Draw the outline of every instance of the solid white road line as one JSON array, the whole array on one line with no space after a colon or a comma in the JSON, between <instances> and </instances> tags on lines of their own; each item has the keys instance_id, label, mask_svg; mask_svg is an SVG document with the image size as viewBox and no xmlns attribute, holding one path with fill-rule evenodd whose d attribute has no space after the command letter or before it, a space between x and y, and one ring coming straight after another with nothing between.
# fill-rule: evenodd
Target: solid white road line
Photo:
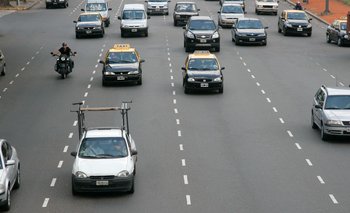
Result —
<instances>
[{"instance_id":1,"label":"solid white road line","mask_svg":"<svg viewBox=\"0 0 350 213\"><path fill-rule=\"evenodd\" d=\"M325 183L321 176L317 176L318 179L321 184L325 184Z\"/></svg>"},{"instance_id":2,"label":"solid white road line","mask_svg":"<svg viewBox=\"0 0 350 213\"><path fill-rule=\"evenodd\" d=\"M54 187L57 179L55 178L53 178L51 182L50 187Z\"/></svg>"},{"instance_id":3,"label":"solid white road line","mask_svg":"<svg viewBox=\"0 0 350 213\"><path fill-rule=\"evenodd\" d=\"M59 161L57 168L61 168L63 164L63 163L62 159L61 161Z\"/></svg>"},{"instance_id":4,"label":"solid white road line","mask_svg":"<svg viewBox=\"0 0 350 213\"><path fill-rule=\"evenodd\" d=\"M69 146L65 146L63 150L63 151L65 154L68 150Z\"/></svg>"},{"instance_id":5,"label":"solid white road line","mask_svg":"<svg viewBox=\"0 0 350 213\"><path fill-rule=\"evenodd\" d=\"M188 185L188 179L187 175L183 175L184 183L186 185Z\"/></svg>"},{"instance_id":6,"label":"solid white road line","mask_svg":"<svg viewBox=\"0 0 350 213\"><path fill-rule=\"evenodd\" d=\"M44 208L46 208L49 202L50 198L45 198L43 203L42 206Z\"/></svg>"},{"instance_id":7,"label":"solid white road line","mask_svg":"<svg viewBox=\"0 0 350 213\"><path fill-rule=\"evenodd\" d=\"M287 130L287 132L290 137L294 137L291 131Z\"/></svg>"},{"instance_id":8,"label":"solid white road line","mask_svg":"<svg viewBox=\"0 0 350 213\"><path fill-rule=\"evenodd\" d=\"M338 204L338 202L333 194L329 194L329 196L334 204Z\"/></svg>"},{"instance_id":9,"label":"solid white road line","mask_svg":"<svg viewBox=\"0 0 350 213\"><path fill-rule=\"evenodd\" d=\"M312 162L308 159L305 159L307 163L309 166L313 166Z\"/></svg>"},{"instance_id":10,"label":"solid white road line","mask_svg":"<svg viewBox=\"0 0 350 213\"><path fill-rule=\"evenodd\" d=\"M179 147L179 148L182 152L184 150L183 145L184 144L180 144Z\"/></svg>"},{"instance_id":11,"label":"solid white road line","mask_svg":"<svg viewBox=\"0 0 350 213\"><path fill-rule=\"evenodd\" d=\"M298 144L300 143L295 143L296 147L300 150L302 149L300 145Z\"/></svg>"},{"instance_id":12,"label":"solid white road line","mask_svg":"<svg viewBox=\"0 0 350 213\"><path fill-rule=\"evenodd\" d=\"M68 137L68 138L72 138L73 137L73 133L71 132Z\"/></svg>"},{"instance_id":13,"label":"solid white road line","mask_svg":"<svg viewBox=\"0 0 350 213\"><path fill-rule=\"evenodd\" d=\"M191 205L191 199L190 195L186 195L186 201L187 205Z\"/></svg>"},{"instance_id":14,"label":"solid white road line","mask_svg":"<svg viewBox=\"0 0 350 213\"><path fill-rule=\"evenodd\" d=\"M184 166L186 166L186 162L185 159L180 160L182 161L182 166L186 167Z\"/></svg>"}]
</instances>

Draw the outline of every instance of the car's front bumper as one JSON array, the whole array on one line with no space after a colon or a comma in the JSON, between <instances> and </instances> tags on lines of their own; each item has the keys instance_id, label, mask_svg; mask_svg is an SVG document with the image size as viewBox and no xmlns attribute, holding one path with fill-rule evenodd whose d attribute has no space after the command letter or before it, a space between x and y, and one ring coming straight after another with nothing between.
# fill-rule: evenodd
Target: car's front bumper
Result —
<instances>
[{"instance_id":1,"label":"car's front bumper","mask_svg":"<svg viewBox=\"0 0 350 213\"><path fill-rule=\"evenodd\" d=\"M266 43L266 41L267 37L265 36L236 36L237 41L240 43L259 44Z\"/></svg>"},{"instance_id":2,"label":"car's front bumper","mask_svg":"<svg viewBox=\"0 0 350 213\"><path fill-rule=\"evenodd\" d=\"M89 178L78 178L74 175L72 175L72 181L73 187L76 192L116 192L118 191L123 192L130 191L133 186L134 178L133 174L127 177L114 177L116 176L107 179ZM109 185L97 185L98 181L107 181Z\"/></svg>"},{"instance_id":3,"label":"car's front bumper","mask_svg":"<svg viewBox=\"0 0 350 213\"><path fill-rule=\"evenodd\" d=\"M312 33L312 27L306 28L308 27L299 27L291 26L293 27L285 26L285 32L289 34L299 34L299 35Z\"/></svg>"},{"instance_id":4,"label":"car's front bumper","mask_svg":"<svg viewBox=\"0 0 350 213\"><path fill-rule=\"evenodd\" d=\"M122 29L121 27L121 31L125 33L132 34L143 34L148 32L148 28L147 27L145 28L127 28L123 27Z\"/></svg>"},{"instance_id":5,"label":"car's front bumper","mask_svg":"<svg viewBox=\"0 0 350 213\"><path fill-rule=\"evenodd\" d=\"M100 29L76 29L76 35L81 36L90 36L103 35L103 30L102 28Z\"/></svg>"},{"instance_id":6,"label":"car's front bumper","mask_svg":"<svg viewBox=\"0 0 350 213\"><path fill-rule=\"evenodd\" d=\"M212 90L218 90L223 88L223 82L210 82L206 83L200 82L186 82L184 86L186 88L192 90L205 90L203 91Z\"/></svg>"},{"instance_id":7,"label":"car's front bumper","mask_svg":"<svg viewBox=\"0 0 350 213\"><path fill-rule=\"evenodd\" d=\"M345 127L339 126L340 127L333 126L329 126L325 125L324 127L324 131L326 134L333 135L346 136L350 136L350 126L347 127L343 126Z\"/></svg>"},{"instance_id":8,"label":"car's front bumper","mask_svg":"<svg viewBox=\"0 0 350 213\"><path fill-rule=\"evenodd\" d=\"M212 39L213 38L208 39L192 38L194 39L188 38L186 38L185 43L186 41L186 46L192 49L202 49L219 48L220 46L220 38Z\"/></svg>"},{"instance_id":9,"label":"car's front bumper","mask_svg":"<svg viewBox=\"0 0 350 213\"><path fill-rule=\"evenodd\" d=\"M125 74L107 75L103 74L103 81L106 83L120 83L125 82L123 83L133 82L137 82L141 80L142 74Z\"/></svg>"}]
</instances>

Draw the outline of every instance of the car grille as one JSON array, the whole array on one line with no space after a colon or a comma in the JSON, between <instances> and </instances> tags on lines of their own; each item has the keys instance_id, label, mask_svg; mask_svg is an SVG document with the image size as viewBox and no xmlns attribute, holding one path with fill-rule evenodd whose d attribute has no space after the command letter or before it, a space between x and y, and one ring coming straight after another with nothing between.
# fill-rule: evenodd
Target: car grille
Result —
<instances>
[{"instance_id":1,"label":"car grille","mask_svg":"<svg viewBox=\"0 0 350 213\"><path fill-rule=\"evenodd\" d=\"M264 5L263 8L273 8L273 6L270 6Z\"/></svg>"},{"instance_id":2,"label":"car grille","mask_svg":"<svg viewBox=\"0 0 350 213\"><path fill-rule=\"evenodd\" d=\"M187 18L191 17L191 15L180 15L180 18Z\"/></svg>"},{"instance_id":3,"label":"car grille","mask_svg":"<svg viewBox=\"0 0 350 213\"><path fill-rule=\"evenodd\" d=\"M130 28L139 28L141 26L135 25L136 26L131 25L127 26Z\"/></svg>"},{"instance_id":4,"label":"car grille","mask_svg":"<svg viewBox=\"0 0 350 213\"><path fill-rule=\"evenodd\" d=\"M201 39L210 39L211 37L211 35L196 35L196 38Z\"/></svg>"},{"instance_id":5,"label":"car grille","mask_svg":"<svg viewBox=\"0 0 350 213\"><path fill-rule=\"evenodd\" d=\"M83 29L87 30L91 30L95 28L93 27L84 27Z\"/></svg>"},{"instance_id":6,"label":"car grille","mask_svg":"<svg viewBox=\"0 0 350 213\"><path fill-rule=\"evenodd\" d=\"M205 83L213 81L211 80L213 79L205 78L196 78L195 81L200 82L205 82Z\"/></svg>"},{"instance_id":7,"label":"car grille","mask_svg":"<svg viewBox=\"0 0 350 213\"><path fill-rule=\"evenodd\" d=\"M90 179L97 180L107 180L114 179L115 176L111 175L107 176L90 176Z\"/></svg>"},{"instance_id":8,"label":"car grille","mask_svg":"<svg viewBox=\"0 0 350 213\"><path fill-rule=\"evenodd\" d=\"M292 24L292 27L298 28L299 26L302 27L306 27L308 25L302 24Z\"/></svg>"},{"instance_id":9,"label":"car grille","mask_svg":"<svg viewBox=\"0 0 350 213\"><path fill-rule=\"evenodd\" d=\"M350 121L342 121L343 125L348 126L350 126Z\"/></svg>"},{"instance_id":10,"label":"car grille","mask_svg":"<svg viewBox=\"0 0 350 213\"><path fill-rule=\"evenodd\" d=\"M153 9L159 8L163 8L163 6L152 6Z\"/></svg>"}]
</instances>

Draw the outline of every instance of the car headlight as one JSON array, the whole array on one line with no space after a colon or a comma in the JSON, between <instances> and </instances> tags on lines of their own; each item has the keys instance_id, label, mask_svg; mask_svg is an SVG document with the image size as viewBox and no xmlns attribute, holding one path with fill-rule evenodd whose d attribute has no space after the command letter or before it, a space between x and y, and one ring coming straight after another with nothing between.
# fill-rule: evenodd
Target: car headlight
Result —
<instances>
[{"instance_id":1,"label":"car headlight","mask_svg":"<svg viewBox=\"0 0 350 213\"><path fill-rule=\"evenodd\" d=\"M213 39L218 38L219 38L219 33L216 31L212 36Z\"/></svg>"},{"instance_id":2,"label":"car headlight","mask_svg":"<svg viewBox=\"0 0 350 213\"><path fill-rule=\"evenodd\" d=\"M46 2L51 2L51 0L46 0Z\"/></svg>"},{"instance_id":3,"label":"car headlight","mask_svg":"<svg viewBox=\"0 0 350 213\"><path fill-rule=\"evenodd\" d=\"M259 37L263 37L267 35L264 33L259 34L257 36Z\"/></svg>"},{"instance_id":4,"label":"car headlight","mask_svg":"<svg viewBox=\"0 0 350 213\"><path fill-rule=\"evenodd\" d=\"M124 24L123 24L122 23L121 28L129 28L129 26Z\"/></svg>"},{"instance_id":5,"label":"car headlight","mask_svg":"<svg viewBox=\"0 0 350 213\"><path fill-rule=\"evenodd\" d=\"M263 8L263 5L258 5L258 8Z\"/></svg>"},{"instance_id":6,"label":"car headlight","mask_svg":"<svg viewBox=\"0 0 350 213\"><path fill-rule=\"evenodd\" d=\"M138 74L140 72L137 70L133 71L128 72L128 74Z\"/></svg>"},{"instance_id":7,"label":"car headlight","mask_svg":"<svg viewBox=\"0 0 350 213\"><path fill-rule=\"evenodd\" d=\"M115 73L114 72L110 72L106 71L105 73L104 71L104 75L115 75Z\"/></svg>"},{"instance_id":8,"label":"car headlight","mask_svg":"<svg viewBox=\"0 0 350 213\"><path fill-rule=\"evenodd\" d=\"M193 78L188 78L187 81L190 82L194 82L196 80Z\"/></svg>"},{"instance_id":9,"label":"car headlight","mask_svg":"<svg viewBox=\"0 0 350 213\"><path fill-rule=\"evenodd\" d=\"M216 82L222 82L222 78L220 77L215 78L213 81Z\"/></svg>"},{"instance_id":10,"label":"car headlight","mask_svg":"<svg viewBox=\"0 0 350 213\"><path fill-rule=\"evenodd\" d=\"M346 33L344 36L345 39L348 39L349 37Z\"/></svg>"},{"instance_id":11,"label":"car headlight","mask_svg":"<svg viewBox=\"0 0 350 213\"><path fill-rule=\"evenodd\" d=\"M117 174L117 177L125 177L129 176L129 172L125 170L122 171Z\"/></svg>"},{"instance_id":12,"label":"car headlight","mask_svg":"<svg viewBox=\"0 0 350 213\"><path fill-rule=\"evenodd\" d=\"M59 0L59 2L64 2L64 0Z\"/></svg>"},{"instance_id":13,"label":"car headlight","mask_svg":"<svg viewBox=\"0 0 350 213\"><path fill-rule=\"evenodd\" d=\"M75 176L78 178L87 178L88 177L84 172L78 171L75 173Z\"/></svg>"},{"instance_id":14,"label":"car headlight","mask_svg":"<svg viewBox=\"0 0 350 213\"><path fill-rule=\"evenodd\" d=\"M339 120L328 120L324 123L328 126L343 126L342 122Z\"/></svg>"},{"instance_id":15,"label":"car headlight","mask_svg":"<svg viewBox=\"0 0 350 213\"><path fill-rule=\"evenodd\" d=\"M276 4L274 7L273 5L273 9L277 9L278 7Z\"/></svg>"},{"instance_id":16,"label":"car headlight","mask_svg":"<svg viewBox=\"0 0 350 213\"><path fill-rule=\"evenodd\" d=\"M307 28L311 28L312 26L312 24L310 22L307 26Z\"/></svg>"},{"instance_id":17,"label":"car headlight","mask_svg":"<svg viewBox=\"0 0 350 213\"><path fill-rule=\"evenodd\" d=\"M102 29L102 27L101 26L98 26L94 27L94 29Z\"/></svg>"},{"instance_id":18,"label":"car headlight","mask_svg":"<svg viewBox=\"0 0 350 213\"><path fill-rule=\"evenodd\" d=\"M180 18L180 15L175 15L176 18Z\"/></svg>"},{"instance_id":19,"label":"car headlight","mask_svg":"<svg viewBox=\"0 0 350 213\"><path fill-rule=\"evenodd\" d=\"M67 59L65 57L61 57L60 59L61 61L65 61Z\"/></svg>"},{"instance_id":20,"label":"car headlight","mask_svg":"<svg viewBox=\"0 0 350 213\"><path fill-rule=\"evenodd\" d=\"M4 194L6 190L6 188L4 184L0 184L0 195Z\"/></svg>"},{"instance_id":21,"label":"car headlight","mask_svg":"<svg viewBox=\"0 0 350 213\"><path fill-rule=\"evenodd\" d=\"M285 21L285 26L288 27L292 27L292 25L290 23L286 22Z\"/></svg>"},{"instance_id":22,"label":"car headlight","mask_svg":"<svg viewBox=\"0 0 350 213\"><path fill-rule=\"evenodd\" d=\"M194 39L194 34L189 31L187 31L186 36L188 38Z\"/></svg>"},{"instance_id":23,"label":"car headlight","mask_svg":"<svg viewBox=\"0 0 350 213\"><path fill-rule=\"evenodd\" d=\"M76 27L76 30L80 30L81 28L80 27Z\"/></svg>"}]
</instances>

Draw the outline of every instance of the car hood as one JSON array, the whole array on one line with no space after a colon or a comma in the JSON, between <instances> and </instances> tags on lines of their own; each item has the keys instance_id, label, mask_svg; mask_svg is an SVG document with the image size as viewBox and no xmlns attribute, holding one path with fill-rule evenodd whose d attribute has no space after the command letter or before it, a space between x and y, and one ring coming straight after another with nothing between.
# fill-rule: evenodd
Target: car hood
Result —
<instances>
[{"instance_id":1,"label":"car hood","mask_svg":"<svg viewBox=\"0 0 350 213\"><path fill-rule=\"evenodd\" d=\"M176 15L188 15L195 16L199 14L198 12L193 12L179 11L174 11Z\"/></svg>"},{"instance_id":2,"label":"car hood","mask_svg":"<svg viewBox=\"0 0 350 213\"><path fill-rule=\"evenodd\" d=\"M108 11L99 11L100 15L104 18L108 17Z\"/></svg>"},{"instance_id":3,"label":"car hood","mask_svg":"<svg viewBox=\"0 0 350 213\"><path fill-rule=\"evenodd\" d=\"M213 78L220 77L221 75L220 71L192 71L190 70L187 72L189 77L202 78Z\"/></svg>"},{"instance_id":4,"label":"car hood","mask_svg":"<svg viewBox=\"0 0 350 213\"><path fill-rule=\"evenodd\" d=\"M210 33L210 35L214 33L216 30L190 30L191 32L197 35L209 35Z\"/></svg>"},{"instance_id":5,"label":"car hood","mask_svg":"<svg viewBox=\"0 0 350 213\"><path fill-rule=\"evenodd\" d=\"M278 6L278 3L276 2L258 2L257 0L256 5L272 6Z\"/></svg>"},{"instance_id":6,"label":"car hood","mask_svg":"<svg viewBox=\"0 0 350 213\"><path fill-rule=\"evenodd\" d=\"M167 6L168 3L166 2L148 2L148 5L151 6Z\"/></svg>"},{"instance_id":7,"label":"car hood","mask_svg":"<svg viewBox=\"0 0 350 213\"><path fill-rule=\"evenodd\" d=\"M243 18L244 18L244 14L242 13L222 13L220 14L222 18L227 19Z\"/></svg>"},{"instance_id":8,"label":"car hood","mask_svg":"<svg viewBox=\"0 0 350 213\"><path fill-rule=\"evenodd\" d=\"M325 113L327 118L333 120L350 121L350 110L324 110L324 114Z\"/></svg>"},{"instance_id":9,"label":"car hood","mask_svg":"<svg viewBox=\"0 0 350 213\"><path fill-rule=\"evenodd\" d=\"M256 34L260 34L265 33L265 30L263 29L237 29L237 32L240 33L251 34L249 33Z\"/></svg>"},{"instance_id":10,"label":"car hood","mask_svg":"<svg viewBox=\"0 0 350 213\"><path fill-rule=\"evenodd\" d=\"M108 71L133 71L138 69L138 63L133 63L129 64L129 63L127 64L108 64L107 66Z\"/></svg>"},{"instance_id":11,"label":"car hood","mask_svg":"<svg viewBox=\"0 0 350 213\"><path fill-rule=\"evenodd\" d=\"M288 23L292 24L296 24L305 25L309 24L309 21L307 20L294 20L288 19Z\"/></svg>"},{"instance_id":12,"label":"car hood","mask_svg":"<svg viewBox=\"0 0 350 213\"><path fill-rule=\"evenodd\" d=\"M95 21L97 22L79 22L75 25L78 27L83 27L96 26L100 26L101 24L101 22L99 21Z\"/></svg>"},{"instance_id":13,"label":"car hood","mask_svg":"<svg viewBox=\"0 0 350 213\"><path fill-rule=\"evenodd\" d=\"M125 20L125 19L121 21L121 24L126 25L135 26L146 25L147 23L147 19L143 19L131 20Z\"/></svg>"},{"instance_id":14,"label":"car hood","mask_svg":"<svg viewBox=\"0 0 350 213\"><path fill-rule=\"evenodd\" d=\"M81 171L85 173L86 175L91 176L99 176L112 175L116 175L120 172L127 169L129 165L130 161L128 156L123 158L113 158L109 159L105 158L101 159L90 159L76 158L77 171Z\"/></svg>"}]
</instances>

